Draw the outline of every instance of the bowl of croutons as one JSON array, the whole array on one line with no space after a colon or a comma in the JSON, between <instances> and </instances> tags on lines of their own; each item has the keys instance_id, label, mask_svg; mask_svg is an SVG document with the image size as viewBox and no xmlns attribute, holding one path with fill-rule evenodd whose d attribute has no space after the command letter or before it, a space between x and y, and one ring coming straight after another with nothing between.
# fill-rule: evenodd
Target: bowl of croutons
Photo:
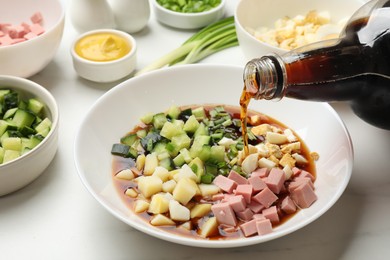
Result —
<instances>
[{"instance_id":1,"label":"bowl of croutons","mask_svg":"<svg viewBox=\"0 0 390 260\"><path fill-rule=\"evenodd\" d=\"M262 56L271 53L281 54L307 45L326 40L333 40L338 38L349 18L354 12L366 2L365 0L348 0L340 2L336 0L324 1L320 1L300 0L296 1L276 0L256 1L258 0L243 0L238 3L235 12L235 23L240 46L246 58L250 59Z\"/></svg>"}]
</instances>

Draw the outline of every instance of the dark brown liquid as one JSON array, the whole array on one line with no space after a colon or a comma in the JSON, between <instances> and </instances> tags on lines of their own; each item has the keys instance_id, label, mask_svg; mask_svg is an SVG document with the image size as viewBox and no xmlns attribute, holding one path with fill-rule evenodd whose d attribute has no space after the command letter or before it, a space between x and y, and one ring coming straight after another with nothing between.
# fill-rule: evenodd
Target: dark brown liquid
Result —
<instances>
[{"instance_id":1,"label":"dark brown liquid","mask_svg":"<svg viewBox=\"0 0 390 260\"><path fill-rule=\"evenodd\" d=\"M334 101L349 100L355 113L364 120L381 128L390 129L390 11L385 8L379 10L368 18L359 19L346 26L345 35L337 45L307 52L297 55L295 60L288 61L286 65L287 83L286 96L303 100L326 101Z\"/></svg>"}]
</instances>

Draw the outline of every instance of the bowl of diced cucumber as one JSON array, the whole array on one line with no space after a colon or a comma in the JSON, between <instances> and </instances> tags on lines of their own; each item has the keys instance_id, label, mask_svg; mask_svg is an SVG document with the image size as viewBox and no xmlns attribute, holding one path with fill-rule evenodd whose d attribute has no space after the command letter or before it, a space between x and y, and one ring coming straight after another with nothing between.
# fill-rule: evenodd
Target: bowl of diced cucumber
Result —
<instances>
[{"instance_id":1,"label":"bowl of diced cucumber","mask_svg":"<svg viewBox=\"0 0 390 260\"><path fill-rule=\"evenodd\" d=\"M11 76L0 76L0 196L13 192L25 186L33 181L43 172L53 159L57 150L58 142L58 109L56 101L49 91L42 86L32 81L22 78Z\"/></svg>"}]
</instances>

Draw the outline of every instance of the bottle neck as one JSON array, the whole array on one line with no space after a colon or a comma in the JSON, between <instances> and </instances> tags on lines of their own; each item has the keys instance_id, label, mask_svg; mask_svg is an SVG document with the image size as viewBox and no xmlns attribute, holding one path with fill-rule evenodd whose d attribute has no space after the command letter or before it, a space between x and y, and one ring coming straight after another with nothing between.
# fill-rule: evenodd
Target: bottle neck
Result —
<instances>
[{"instance_id":1,"label":"bottle neck","mask_svg":"<svg viewBox=\"0 0 390 260\"><path fill-rule=\"evenodd\" d=\"M284 64L281 58L277 54L273 54L251 60L245 66L243 78L245 86L246 91L249 92L254 99L279 100L284 96L286 88L286 74Z\"/></svg>"}]
</instances>

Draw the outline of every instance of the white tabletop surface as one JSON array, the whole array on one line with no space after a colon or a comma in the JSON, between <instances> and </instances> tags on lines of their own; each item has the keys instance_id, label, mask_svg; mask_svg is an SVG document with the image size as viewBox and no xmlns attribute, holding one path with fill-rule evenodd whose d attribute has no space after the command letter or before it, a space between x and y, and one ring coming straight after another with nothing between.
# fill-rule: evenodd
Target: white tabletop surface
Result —
<instances>
[{"instance_id":1,"label":"white tabletop surface","mask_svg":"<svg viewBox=\"0 0 390 260\"><path fill-rule=\"evenodd\" d=\"M57 54L52 62L42 71L30 79L46 87L56 97L60 110L60 132L58 152L50 165L38 179L26 187L16 192L0 198L0 259L188 259L315 259L319 260L340 259L390 259L390 132L375 128L358 119L346 104L334 105L349 129L355 151L355 164L351 180L345 192L337 203L325 214L314 222L300 230L284 237L262 244L240 248L224 249L207 249L184 246L160 240L135 230L114 217L99 204L88 192L80 181L74 164L73 151L75 135L85 113L102 94L119 83L101 84L94 83L79 78L73 69L69 51L71 43L78 34L67 18L63 40ZM134 34L138 44L138 70L166 52L178 46L195 32L171 29L158 23L152 13L147 27L142 32ZM246 62L239 47L235 47L213 55L201 62L208 63L218 63L242 65ZM236 1L228 0L228 14L232 14ZM69 7L69 1L63 0L65 6Z\"/></svg>"}]
</instances>

